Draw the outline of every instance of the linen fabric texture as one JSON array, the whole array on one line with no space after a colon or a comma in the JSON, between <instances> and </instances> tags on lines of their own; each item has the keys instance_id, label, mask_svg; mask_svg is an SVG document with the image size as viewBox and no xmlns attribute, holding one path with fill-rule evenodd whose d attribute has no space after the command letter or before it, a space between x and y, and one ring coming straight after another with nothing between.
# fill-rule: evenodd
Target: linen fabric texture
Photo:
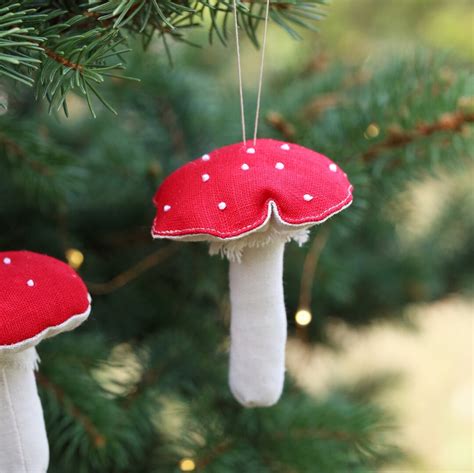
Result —
<instances>
[{"instance_id":1,"label":"linen fabric texture","mask_svg":"<svg viewBox=\"0 0 474 473\"><path fill-rule=\"evenodd\" d=\"M241 262L230 262L230 279L232 316L231 317L231 340L229 384L232 392L238 401L246 407L267 406L274 405L280 397L283 389L285 373L285 347L287 335L287 321L284 300L282 279L283 273L283 257L285 242L280 240L272 242L260 248L247 248L244 253Z\"/></svg>"},{"instance_id":2,"label":"linen fabric texture","mask_svg":"<svg viewBox=\"0 0 474 473\"><path fill-rule=\"evenodd\" d=\"M63 331L73 329L89 316L90 306L90 298L86 287L75 271L66 264L48 256L26 251L0 252L0 366L2 352L7 351L20 350L37 344L43 339Z\"/></svg>"},{"instance_id":3,"label":"linen fabric texture","mask_svg":"<svg viewBox=\"0 0 474 473\"><path fill-rule=\"evenodd\" d=\"M270 139L259 139L253 147L251 142L234 144L220 148L183 166L170 175L159 188L154 198L157 211L151 234L156 238L184 239L193 241L240 238L262 228L269 221L273 211L279 224L293 228L302 227L321 222L350 205L352 201L352 187L345 173L327 157L301 146Z\"/></svg>"},{"instance_id":4,"label":"linen fabric texture","mask_svg":"<svg viewBox=\"0 0 474 473\"><path fill-rule=\"evenodd\" d=\"M49 461L49 450L42 408L37 390L34 371L37 361L36 351L33 347L20 353L0 355L0 473L46 473Z\"/></svg>"}]
</instances>

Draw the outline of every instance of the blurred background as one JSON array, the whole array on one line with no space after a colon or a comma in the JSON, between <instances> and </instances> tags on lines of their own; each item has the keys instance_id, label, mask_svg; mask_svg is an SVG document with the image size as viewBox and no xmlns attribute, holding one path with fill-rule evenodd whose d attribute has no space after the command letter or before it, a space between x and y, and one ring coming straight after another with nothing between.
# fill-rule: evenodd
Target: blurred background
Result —
<instances>
[{"instance_id":1,"label":"blurred background","mask_svg":"<svg viewBox=\"0 0 474 473\"><path fill-rule=\"evenodd\" d=\"M212 149L240 139L235 46L231 38L226 48L214 33L208 45L210 18L204 18L205 27L186 32L186 39L199 46L155 40L144 54L137 41L127 59L127 74L141 79L140 83L114 78L102 86L106 99L120 112L115 117L97 100L96 119L91 118L86 101L73 93L68 96L69 117L48 115L46 105L25 88L0 81L0 173L0 247L6 249L28 248L67 260L86 281L94 300L93 318L79 331L42 344L40 385L52 450L51 472L163 473L184 471L269 473L461 473L474 471L473 362L474 203L473 198L474 37L472 1L466 0L333 0L316 32L298 29L299 41L273 22L269 32L260 135L299 143L327 155L342 166L355 186L354 206L314 230L306 246L288 245L285 266L285 288L290 331L287 386L281 403L268 410L244 410L232 400L226 384L229 314L226 261L208 255L206 245L151 241L150 228L154 214L151 199L156 188L169 172ZM248 118L253 115L260 55L248 37L241 38Z\"/></svg>"}]
</instances>

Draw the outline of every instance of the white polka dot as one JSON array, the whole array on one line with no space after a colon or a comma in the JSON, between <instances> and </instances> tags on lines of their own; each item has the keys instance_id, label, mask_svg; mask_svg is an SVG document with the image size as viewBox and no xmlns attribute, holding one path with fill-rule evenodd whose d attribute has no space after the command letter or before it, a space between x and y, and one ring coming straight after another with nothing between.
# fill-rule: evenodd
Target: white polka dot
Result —
<instances>
[{"instance_id":1,"label":"white polka dot","mask_svg":"<svg viewBox=\"0 0 474 473\"><path fill-rule=\"evenodd\" d=\"M163 210L165 211L163 212L168 212L171 208L171 206L169 205L164 205Z\"/></svg>"},{"instance_id":2,"label":"white polka dot","mask_svg":"<svg viewBox=\"0 0 474 473\"><path fill-rule=\"evenodd\" d=\"M203 182L207 182L210 178L210 175L208 174L203 174L202 176L202 180Z\"/></svg>"},{"instance_id":3,"label":"white polka dot","mask_svg":"<svg viewBox=\"0 0 474 473\"><path fill-rule=\"evenodd\" d=\"M30 287L33 287L35 284L35 282L31 279L27 281L27 285Z\"/></svg>"},{"instance_id":4,"label":"white polka dot","mask_svg":"<svg viewBox=\"0 0 474 473\"><path fill-rule=\"evenodd\" d=\"M337 165L333 163L332 162L329 166L330 171L335 172L337 171Z\"/></svg>"},{"instance_id":5,"label":"white polka dot","mask_svg":"<svg viewBox=\"0 0 474 473\"><path fill-rule=\"evenodd\" d=\"M221 210L225 210L227 206L225 202L221 202L218 204L218 208Z\"/></svg>"},{"instance_id":6,"label":"white polka dot","mask_svg":"<svg viewBox=\"0 0 474 473\"><path fill-rule=\"evenodd\" d=\"M204 161L208 161L210 160L210 156L208 154L204 154L202 157L203 162Z\"/></svg>"},{"instance_id":7,"label":"white polka dot","mask_svg":"<svg viewBox=\"0 0 474 473\"><path fill-rule=\"evenodd\" d=\"M275 168L279 170L283 170L284 168L285 167L283 163L279 162L277 164L276 162Z\"/></svg>"},{"instance_id":8,"label":"white polka dot","mask_svg":"<svg viewBox=\"0 0 474 473\"><path fill-rule=\"evenodd\" d=\"M243 165L242 163L241 169L245 171L249 170L250 168L248 164L244 163Z\"/></svg>"},{"instance_id":9,"label":"white polka dot","mask_svg":"<svg viewBox=\"0 0 474 473\"><path fill-rule=\"evenodd\" d=\"M313 196L309 194L305 194L303 198L304 198L304 200L308 202L312 200L313 200L314 197Z\"/></svg>"},{"instance_id":10,"label":"white polka dot","mask_svg":"<svg viewBox=\"0 0 474 473\"><path fill-rule=\"evenodd\" d=\"M290 146L289 145L285 143L286 144L281 145L281 149L286 151L290 150Z\"/></svg>"},{"instance_id":11,"label":"white polka dot","mask_svg":"<svg viewBox=\"0 0 474 473\"><path fill-rule=\"evenodd\" d=\"M6 265L10 265L11 263L11 259L9 257L5 257L3 260L3 263Z\"/></svg>"},{"instance_id":12,"label":"white polka dot","mask_svg":"<svg viewBox=\"0 0 474 473\"><path fill-rule=\"evenodd\" d=\"M247 148L246 152L249 154L255 154L256 151L255 148L251 147L249 148Z\"/></svg>"}]
</instances>

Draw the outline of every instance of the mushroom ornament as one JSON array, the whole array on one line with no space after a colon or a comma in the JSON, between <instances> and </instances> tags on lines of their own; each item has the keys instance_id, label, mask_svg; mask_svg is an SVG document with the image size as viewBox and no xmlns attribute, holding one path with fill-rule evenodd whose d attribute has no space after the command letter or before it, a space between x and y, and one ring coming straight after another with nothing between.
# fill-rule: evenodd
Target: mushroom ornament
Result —
<instances>
[{"instance_id":1,"label":"mushroom ornament","mask_svg":"<svg viewBox=\"0 0 474 473\"><path fill-rule=\"evenodd\" d=\"M34 372L38 364L38 359L35 346L43 340L65 331L73 330L88 318L91 308L90 297L84 284L77 274L66 264L50 257L25 251L0 252L0 473L46 473L49 461L49 450L42 409L36 386Z\"/></svg>"},{"instance_id":2,"label":"mushroom ornament","mask_svg":"<svg viewBox=\"0 0 474 473\"><path fill-rule=\"evenodd\" d=\"M183 166L170 175L161 185L153 199L157 211L152 230L153 237L185 241L209 241L211 254L221 253L230 259L231 336L229 385L234 395L241 404L248 407L275 405L281 395L284 380L287 327L283 288L283 256L285 243L294 240L301 244L307 240L309 228L326 220L352 204L352 187L345 173L327 157L301 146L269 139L259 139L251 146L241 143L225 146Z\"/></svg>"}]
</instances>

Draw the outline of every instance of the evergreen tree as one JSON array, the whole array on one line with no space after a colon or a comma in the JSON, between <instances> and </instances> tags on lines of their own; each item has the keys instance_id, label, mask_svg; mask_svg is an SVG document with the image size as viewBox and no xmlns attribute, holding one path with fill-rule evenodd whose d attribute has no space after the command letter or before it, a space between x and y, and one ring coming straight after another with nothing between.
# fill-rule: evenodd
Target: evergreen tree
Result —
<instances>
[{"instance_id":1,"label":"evergreen tree","mask_svg":"<svg viewBox=\"0 0 474 473\"><path fill-rule=\"evenodd\" d=\"M38 376L52 452L50 473L165 473L177 471L281 473L369 473L405 459L393 440L395 420L374 402L372 386L336 387L325 396L315 399L289 380L284 397L275 408L245 411L231 397L226 386L229 313L226 262L208 255L206 245L153 242L149 232L154 212L150 199L163 178L180 165L208 151L239 139L238 119L229 119L236 109L236 97L219 87L219 71L229 63L201 68L191 47L175 48L169 40L187 42L186 29L204 24L211 38L226 43L231 32L232 2L153 0L65 1L0 1L0 248L37 250L68 261L86 280L94 300L93 318L78 331L41 344L42 363ZM263 107L265 121L260 134L299 143L335 159L346 170L356 189L353 208L312 233L312 241L302 248L288 244L285 279L290 332L314 344L325 340L328 324L336 318L356 327L384 317L398 319L408 303L434 300L472 286L474 222L468 210L469 186L446 196L445 208L420 241L402 244L397 227L404 214L399 197L410 181L440 170L462 171L472 153L471 125L474 120L468 68L454 59L422 50L414 57L389 58L385 66L363 69L335 63L322 72L314 65L304 64L268 84ZM311 26L324 15L323 0L271 2L271 19L295 36L302 23ZM256 44L264 7L262 3L238 3L240 26ZM296 327L293 316L300 307L313 310L313 322L306 327ZM158 39L177 65L172 69L154 58Z\"/></svg>"}]
</instances>

